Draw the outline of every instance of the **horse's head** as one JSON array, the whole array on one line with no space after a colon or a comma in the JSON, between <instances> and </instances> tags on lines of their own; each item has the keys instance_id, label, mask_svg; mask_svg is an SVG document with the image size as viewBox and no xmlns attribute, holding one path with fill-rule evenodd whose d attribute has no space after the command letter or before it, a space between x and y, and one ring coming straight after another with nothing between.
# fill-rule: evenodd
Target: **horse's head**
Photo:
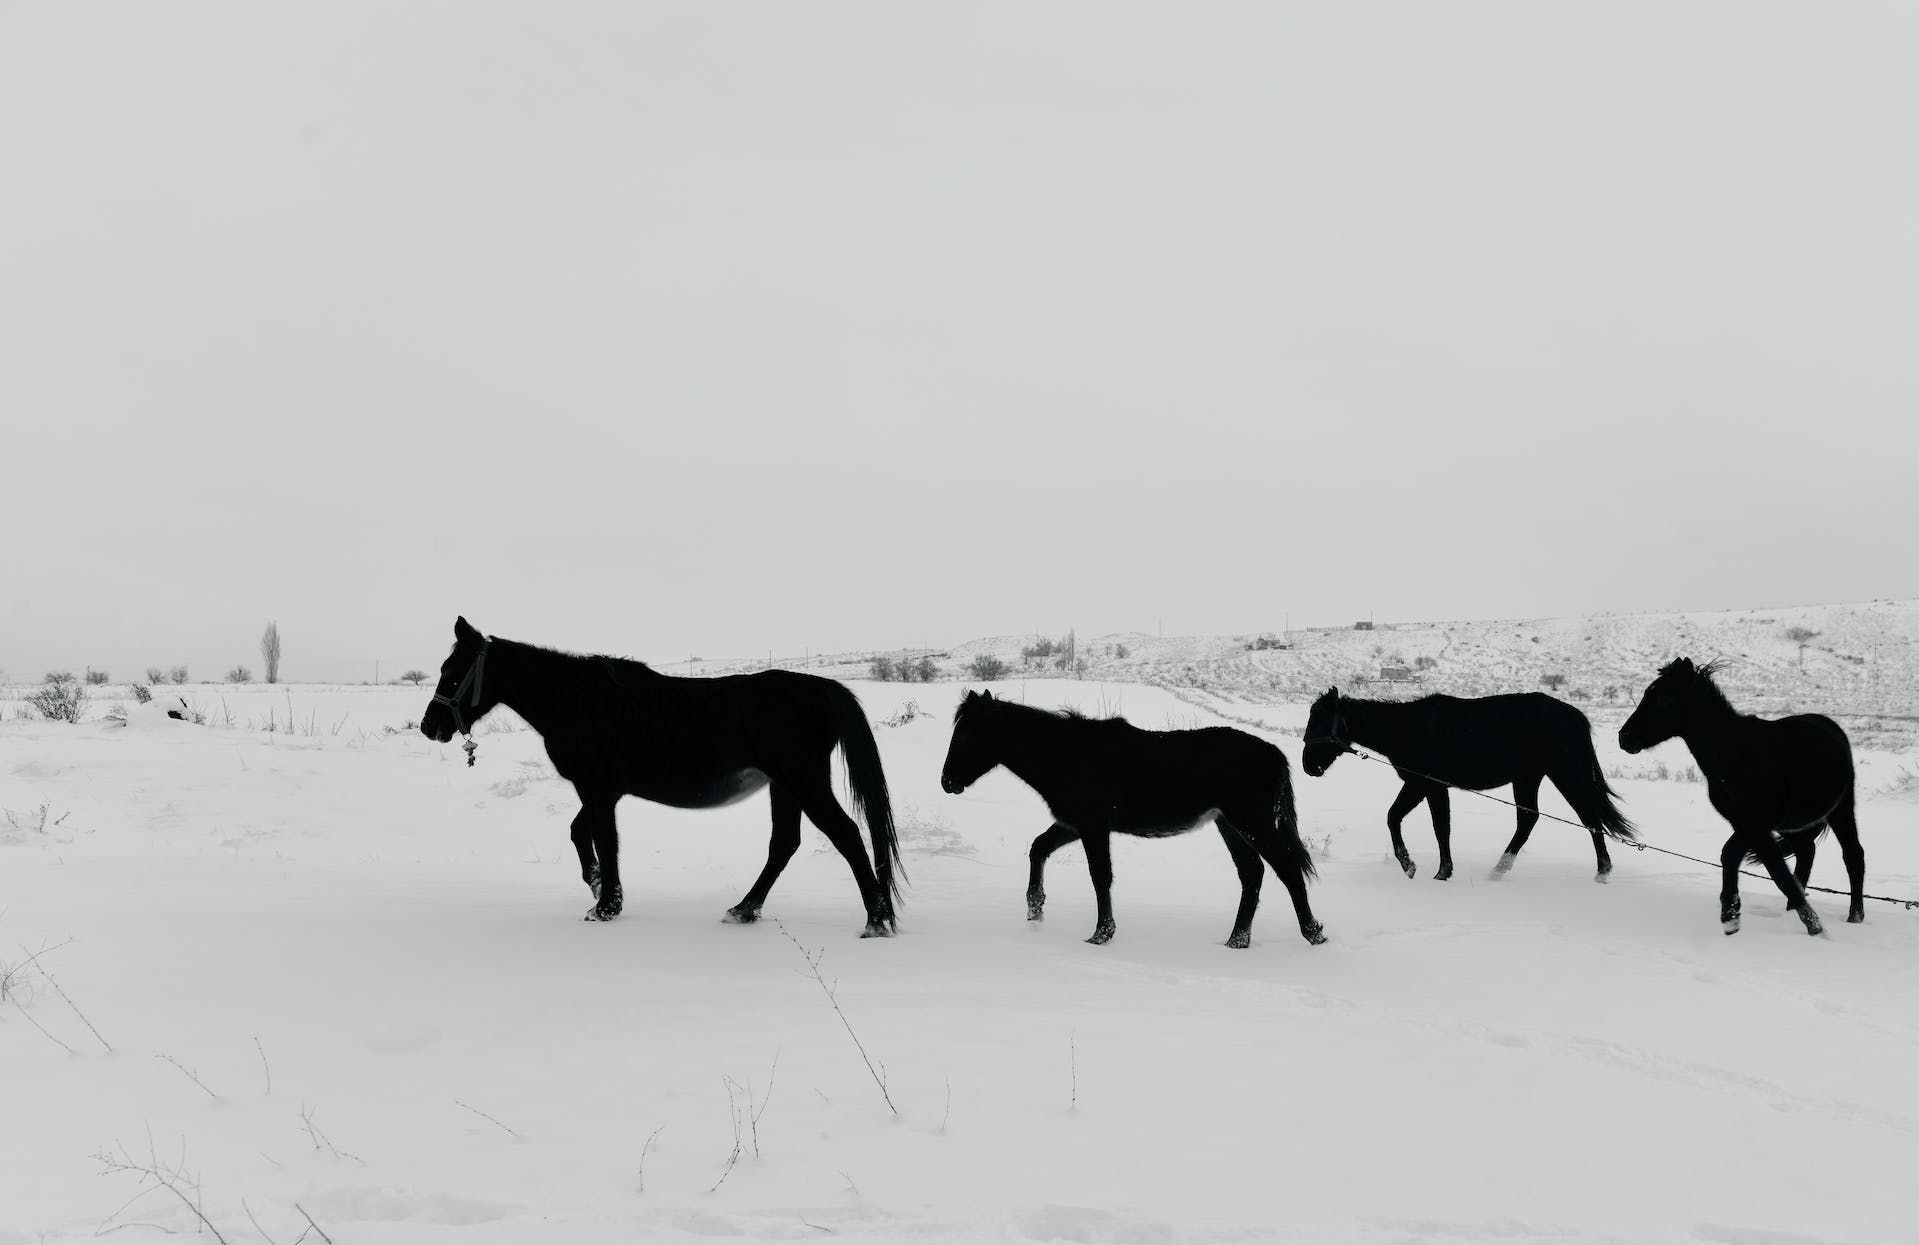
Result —
<instances>
[{"instance_id":1,"label":"horse's head","mask_svg":"<svg viewBox=\"0 0 1919 1245\"><path fill-rule=\"evenodd\" d=\"M454 623L455 644L442 665L434 694L420 721L421 734L437 742L448 743L455 733L466 733L499 702L491 693L485 679L485 657L491 642L461 616Z\"/></svg>"},{"instance_id":2,"label":"horse's head","mask_svg":"<svg viewBox=\"0 0 1919 1245\"><path fill-rule=\"evenodd\" d=\"M990 693L969 691L962 700L955 714L953 732L941 775L941 788L949 794L960 794L1000 762L992 742L991 718L997 706Z\"/></svg>"},{"instance_id":3,"label":"horse's head","mask_svg":"<svg viewBox=\"0 0 1919 1245\"><path fill-rule=\"evenodd\" d=\"M1337 687L1329 689L1314 701L1309 713L1302 755L1302 767L1308 775L1315 777L1323 775L1340 755L1351 750L1350 742L1346 736L1346 726Z\"/></svg>"},{"instance_id":4,"label":"horse's head","mask_svg":"<svg viewBox=\"0 0 1919 1245\"><path fill-rule=\"evenodd\" d=\"M1710 686L1711 676L1720 667L1717 661L1698 667L1688 658L1681 657L1667 664L1647 687L1636 708L1619 730L1618 741L1623 752L1635 754L1680 735L1688 719L1688 709L1702 688Z\"/></svg>"}]
</instances>

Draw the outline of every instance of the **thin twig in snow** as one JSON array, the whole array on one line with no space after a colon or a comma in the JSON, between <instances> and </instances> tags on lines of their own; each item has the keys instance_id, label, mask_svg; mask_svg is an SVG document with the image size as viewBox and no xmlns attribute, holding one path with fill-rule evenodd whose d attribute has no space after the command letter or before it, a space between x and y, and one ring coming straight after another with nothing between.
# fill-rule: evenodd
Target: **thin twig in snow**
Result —
<instances>
[{"instance_id":1,"label":"thin twig in snow","mask_svg":"<svg viewBox=\"0 0 1919 1245\"><path fill-rule=\"evenodd\" d=\"M455 1100L457 1105L491 1122L518 1140L525 1141L524 1137L498 1119L459 1100Z\"/></svg>"},{"instance_id":2,"label":"thin twig in snow","mask_svg":"<svg viewBox=\"0 0 1919 1245\"><path fill-rule=\"evenodd\" d=\"M36 1020L18 1001L14 999L14 1004L24 1017L38 1030L70 1055L77 1055L74 1049L49 1031Z\"/></svg>"},{"instance_id":3,"label":"thin twig in snow","mask_svg":"<svg viewBox=\"0 0 1919 1245\"><path fill-rule=\"evenodd\" d=\"M38 969L40 974L55 990L68 1005L82 1020L108 1053L112 1053L113 1049L90 1021L65 992L47 969L42 967Z\"/></svg>"},{"instance_id":4,"label":"thin twig in snow","mask_svg":"<svg viewBox=\"0 0 1919 1245\"><path fill-rule=\"evenodd\" d=\"M834 989L828 985L819 970L819 962L824 953L823 949L817 953L810 952L775 917L775 923L785 937L795 945L806 962L811 975L826 995L869 1070L890 1110L895 1117L899 1116L898 1108L891 1101L883 1075L875 1066L837 1001Z\"/></svg>"},{"instance_id":5,"label":"thin twig in snow","mask_svg":"<svg viewBox=\"0 0 1919 1245\"><path fill-rule=\"evenodd\" d=\"M638 1192L644 1193L644 1164L646 1156L654 1140L666 1126L662 1125L649 1134L643 1145L638 1167Z\"/></svg>"},{"instance_id":6,"label":"thin twig in snow","mask_svg":"<svg viewBox=\"0 0 1919 1245\"><path fill-rule=\"evenodd\" d=\"M263 1046L258 1036L254 1034L254 1040L262 1061L266 1085L266 1094L271 1095L271 1069Z\"/></svg>"},{"instance_id":7,"label":"thin twig in snow","mask_svg":"<svg viewBox=\"0 0 1919 1245\"><path fill-rule=\"evenodd\" d=\"M737 1163L742 1149L742 1121L735 1097L735 1084L730 1077L722 1077L722 1081L728 1097L729 1105L729 1114L732 1124L734 1137L732 1149L719 1176L709 1189L709 1193L716 1191L724 1181Z\"/></svg>"},{"instance_id":8,"label":"thin twig in snow","mask_svg":"<svg viewBox=\"0 0 1919 1245\"><path fill-rule=\"evenodd\" d=\"M831 1234L835 1234L835 1229L825 1226L812 1223L803 1216L799 1217L803 1225L815 1230Z\"/></svg>"},{"instance_id":9,"label":"thin twig in snow","mask_svg":"<svg viewBox=\"0 0 1919 1245\"><path fill-rule=\"evenodd\" d=\"M220 1245L229 1245L218 1227L204 1212L200 1204L200 1191L198 1178L185 1173L185 1151L183 1138L181 1159L170 1169L158 1160L149 1128L149 1157L145 1164L133 1158L122 1143L116 1142L117 1155L101 1151L92 1156L104 1165L106 1173L133 1173L169 1192L192 1213ZM192 1196L188 1195L187 1188L192 1189Z\"/></svg>"},{"instance_id":10,"label":"thin twig in snow","mask_svg":"<svg viewBox=\"0 0 1919 1245\"><path fill-rule=\"evenodd\" d=\"M312 1231L317 1232L326 1245L333 1245L332 1238L313 1220L312 1216L301 1207L296 1201L294 1205L306 1219ZM304 1240L305 1232L300 1239Z\"/></svg>"},{"instance_id":11,"label":"thin twig in snow","mask_svg":"<svg viewBox=\"0 0 1919 1245\"><path fill-rule=\"evenodd\" d=\"M155 1055L155 1058L168 1062L191 1080L215 1101L219 1100L218 1095L203 1083L193 1071L187 1068L171 1055L162 1053Z\"/></svg>"},{"instance_id":12,"label":"thin twig in snow","mask_svg":"<svg viewBox=\"0 0 1919 1245\"><path fill-rule=\"evenodd\" d=\"M242 1198L242 1207L255 1230L272 1245L278 1245L259 1223L244 1198Z\"/></svg>"}]
</instances>

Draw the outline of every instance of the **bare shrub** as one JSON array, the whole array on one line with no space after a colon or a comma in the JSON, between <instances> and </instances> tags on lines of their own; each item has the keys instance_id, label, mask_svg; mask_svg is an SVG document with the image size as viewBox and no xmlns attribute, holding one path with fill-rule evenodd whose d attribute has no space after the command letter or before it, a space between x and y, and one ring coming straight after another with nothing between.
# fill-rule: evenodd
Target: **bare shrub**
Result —
<instances>
[{"instance_id":1,"label":"bare shrub","mask_svg":"<svg viewBox=\"0 0 1919 1245\"><path fill-rule=\"evenodd\" d=\"M277 627L277 621L269 621L260 640L260 648L265 671L266 683L273 684L278 682L281 657L281 639Z\"/></svg>"},{"instance_id":2,"label":"bare shrub","mask_svg":"<svg viewBox=\"0 0 1919 1245\"><path fill-rule=\"evenodd\" d=\"M160 684L168 682L168 676L161 667L147 667L145 674L145 679L148 684Z\"/></svg>"},{"instance_id":3,"label":"bare shrub","mask_svg":"<svg viewBox=\"0 0 1919 1245\"><path fill-rule=\"evenodd\" d=\"M935 680L940 673L940 668L929 653L920 657L914 668L915 681L929 683Z\"/></svg>"},{"instance_id":4,"label":"bare shrub","mask_svg":"<svg viewBox=\"0 0 1919 1245\"><path fill-rule=\"evenodd\" d=\"M46 673L43 677L43 684L52 685L75 682L75 676L69 671L55 671Z\"/></svg>"},{"instance_id":5,"label":"bare shrub","mask_svg":"<svg viewBox=\"0 0 1919 1245\"><path fill-rule=\"evenodd\" d=\"M870 677L876 681L893 681L896 677L896 668L893 658L887 655L881 655L873 658L870 663L869 670Z\"/></svg>"},{"instance_id":6,"label":"bare shrub","mask_svg":"<svg viewBox=\"0 0 1919 1245\"><path fill-rule=\"evenodd\" d=\"M996 681L1005 675L1007 667L1003 660L991 654L981 654L972 659L967 666L968 673L975 679L981 681Z\"/></svg>"},{"instance_id":7,"label":"bare shrub","mask_svg":"<svg viewBox=\"0 0 1919 1245\"><path fill-rule=\"evenodd\" d=\"M189 671L187 665L177 665L171 668L168 676L171 682L176 685L183 685L189 681Z\"/></svg>"},{"instance_id":8,"label":"bare shrub","mask_svg":"<svg viewBox=\"0 0 1919 1245\"><path fill-rule=\"evenodd\" d=\"M136 682L130 685L137 702L146 704L152 700L152 693L150 687L144 683Z\"/></svg>"},{"instance_id":9,"label":"bare shrub","mask_svg":"<svg viewBox=\"0 0 1919 1245\"><path fill-rule=\"evenodd\" d=\"M252 681L252 672L245 665L239 665L228 671L225 677L226 681L233 684L246 684Z\"/></svg>"},{"instance_id":10,"label":"bare shrub","mask_svg":"<svg viewBox=\"0 0 1919 1245\"><path fill-rule=\"evenodd\" d=\"M88 667L85 673L85 683L90 686L101 686L106 684L111 680L107 671L98 671Z\"/></svg>"},{"instance_id":11,"label":"bare shrub","mask_svg":"<svg viewBox=\"0 0 1919 1245\"><path fill-rule=\"evenodd\" d=\"M50 681L27 697L28 704L49 721L79 722L84 714L89 697L84 687L69 676L58 682Z\"/></svg>"}]
</instances>

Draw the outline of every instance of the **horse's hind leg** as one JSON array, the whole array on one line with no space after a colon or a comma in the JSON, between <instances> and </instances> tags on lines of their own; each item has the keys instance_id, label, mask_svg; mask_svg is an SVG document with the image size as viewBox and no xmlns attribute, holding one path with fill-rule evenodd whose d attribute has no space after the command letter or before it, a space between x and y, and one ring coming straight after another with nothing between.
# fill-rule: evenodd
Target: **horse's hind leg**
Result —
<instances>
[{"instance_id":1,"label":"horse's hind leg","mask_svg":"<svg viewBox=\"0 0 1919 1245\"><path fill-rule=\"evenodd\" d=\"M574 824L578 827L583 820L590 835L592 849L597 861L598 885L595 889L596 902L584 918L590 921L606 921L618 916L623 908L623 891L618 860L618 839L615 809L618 793L580 790L582 809Z\"/></svg>"},{"instance_id":2,"label":"horse's hind leg","mask_svg":"<svg viewBox=\"0 0 1919 1245\"><path fill-rule=\"evenodd\" d=\"M1272 867L1291 897L1301 934L1309 943L1317 945L1327 941L1323 926L1314 916L1307 893L1305 874L1301 862L1304 854L1294 855L1280 839L1275 831L1253 836L1253 841L1260 854Z\"/></svg>"},{"instance_id":3,"label":"horse's hind leg","mask_svg":"<svg viewBox=\"0 0 1919 1245\"><path fill-rule=\"evenodd\" d=\"M1512 868L1518 854L1526 844L1539 819L1538 798L1543 774L1515 777L1512 784L1513 800L1517 808L1516 832L1492 870L1491 877L1496 880L1502 878Z\"/></svg>"},{"instance_id":4,"label":"horse's hind leg","mask_svg":"<svg viewBox=\"0 0 1919 1245\"><path fill-rule=\"evenodd\" d=\"M1247 948L1250 944L1250 927L1257 909L1265 867L1257 848L1227 818L1221 817L1216 820L1216 825L1237 869L1242 889L1240 902L1232 930L1225 945L1232 948Z\"/></svg>"},{"instance_id":5,"label":"horse's hind leg","mask_svg":"<svg viewBox=\"0 0 1919 1245\"><path fill-rule=\"evenodd\" d=\"M1439 867L1434 876L1434 880L1449 880L1453 873L1453 862L1450 846L1450 806L1448 789L1442 785L1434 785L1426 793L1425 797L1428 803L1440 859Z\"/></svg>"},{"instance_id":6,"label":"horse's hind leg","mask_svg":"<svg viewBox=\"0 0 1919 1245\"><path fill-rule=\"evenodd\" d=\"M1030 870L1028 891L1026 896L1029 922L1042 920L1045 901L1043 879L1046 862L1055 851L1080 837L1079 831L1055 822L1048 830L1035 837L1029 849Z\"/></svg>"},{"instance_id":7,"label":"horse's hind leg","mask_svg":"<svg viewBox=\"0 0 1919 1245\"><path fill-rule=\"evenodd\" d=\"M797 851L801 841L801 807L799 802L783 785L774 784L770 787L771 829L767 862L758 878L740 902L728 910L724 919L731 923L750 923L759 919L762 907L772 887Z\"/></svg>"},{"instance_id":8,"label":"horse's hind leg","mask_svg":"<svg viewBox=\"0 0 1919 1245\"><path fill-rule=\"evenodd\" d=\"M1094 934L1085 941L1095 945L1102 945L1110 941L1116 931L1111 902L1112 871L1110 849L1110 831L1103 829L1095 832L1082 832L1081 838L1096 899L1096 926Z\"/></svg>"},{"instance_id":9,"label":"horse's hind leg","mask_svg":"<svg viewBox=\"0 0 1919 1245\"><path fill-rule=\"evenodd\" d=\"M1848 875L1850 895L1847 923L1859 923L1864 921L1863 888L1865 873L1865 860L1856 822L1854 793L1849 787L1841 802L1828 817L1828 821L1839 843Z\"/></svg>"},{"instance_id":10,"label":"horse's hind leg","mask_svg":"<svg viewBox=\"0 0 1919 1245\"><path fill-rule=\"evenodd\" d=\"M1402 821L1426 796L1419 784L1409 780L1404 783L1401 790L1390 805L1386 815L1394 855L1406 876L1410 879L1416 875L1416 866L1404 842L1402 834Z\"/></svg>"},{"instance_id":11,"label":"horse's hind leg","mask_svg":"<svg viewBox=\"0 0 1919 1245\"><path fill-rule=\"evenodd\" d=\"M798 795L800 806L806 815L825 835L846 860L856 879L867 916L861 937L884 937L893 933L893 916L890 899L881 889L856 824L834 797L826 770L822 767L819 782L807 785Z\"/></svg>"}]
</instances>

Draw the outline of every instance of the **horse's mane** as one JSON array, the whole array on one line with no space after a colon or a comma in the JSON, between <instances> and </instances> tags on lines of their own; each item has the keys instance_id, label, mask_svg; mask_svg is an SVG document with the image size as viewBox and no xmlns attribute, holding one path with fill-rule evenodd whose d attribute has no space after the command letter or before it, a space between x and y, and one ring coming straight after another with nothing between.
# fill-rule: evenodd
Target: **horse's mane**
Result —
<instances>
[{"instance_id":1,"label":"horse's mane","mask_svg":"<svg viewBox=\"0 0 1919 1245\"><path fill-rule=\"evenodd\" d=\"M1057 710L1048 710L1014 701L992 698L963 698L955 711L954 718L955 723L968 708L988 704L1007 711L1015 711L1019 714L1059 721L1083 722L1101 725L1114 724L1130 726L1129 722L1122 716L1107 718L1093 718L1076 708L1068 707Z\"/></svg>"},{"instance_id":2,"label":"horse's mane","mask_svg":"<svg viewBox=\"0 0 1919 1245\"><path fill-rule=\"evenodd\" d=\"M1716 658L1701 665L1695 665L1689 658L1679 657L1670 662L1660 670L1658 678L1690 678L1695 688L1702 691L1717 705L1736 712L1723 691L1716 684L1714 676L1730 664L1730 660L1724 657Z\"/></svg>"}]
</instances>

